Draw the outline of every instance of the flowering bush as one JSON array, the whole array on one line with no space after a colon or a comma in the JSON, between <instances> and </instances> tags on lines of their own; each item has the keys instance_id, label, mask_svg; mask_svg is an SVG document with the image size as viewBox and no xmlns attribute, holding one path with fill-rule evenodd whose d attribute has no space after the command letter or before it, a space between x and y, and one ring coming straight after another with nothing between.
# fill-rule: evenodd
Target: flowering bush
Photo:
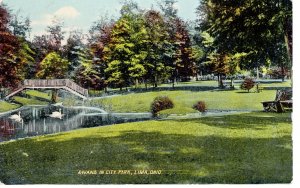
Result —
<instances>
[{"instance_id":1,"label":"flowering bush","mask_svg":"<svg viewBox=\"0 0 300 188\"><path fill-rule=\"evenodd\" d=\"M246 78L243 82L240 87L241 89L246 90L249 92L251 88L252 89L253 88L255 84L254 80L250 78Z\"/></svg>"},{"instance_id":2,"label":"flowering bush","mask_svg":"<svg viewBox=\"0 0 300 188\"><path fill-rule=\"evenodd\" d=\"M197 103L193 105L193 109L195 109L199 111L200 112L206 112L207 108L206 109L206 105L204 101L198 101Z\"/></svg>"},{"instance_id":3,"label":"flowering bush","mask_svg":"<svg viewBox=\"0 0 300 188\"><path fill-rule=\"evenodd\" d=\"M159 96L158 98L157 96L151 104L151 111L154 117L156 117L158 112L166 109L170 109L174 107L173 101L169 98L166 96Z\"/></svg>"}]
</instances>

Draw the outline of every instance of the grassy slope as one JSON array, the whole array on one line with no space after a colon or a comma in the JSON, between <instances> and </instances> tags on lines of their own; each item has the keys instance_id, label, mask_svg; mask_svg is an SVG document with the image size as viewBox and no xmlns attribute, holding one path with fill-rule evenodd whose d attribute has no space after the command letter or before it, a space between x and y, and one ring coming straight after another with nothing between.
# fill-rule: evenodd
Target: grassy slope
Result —
<instances>
[{"instance_id":1,"label":"grassy slope","mask_svg":"<svg viewBox=\"0 0 300 188\"><path fill-rule=\"evenodd\" d=\"M23 105L47 105L48 103L49 102L41 101L36 99L32 99L21 97L16 96L12 98L17 102L22 104Z\"/></svg>"},{"instance_id":2,"label":"grassy slope","mask_svg":"<svg viewBox=\"0 0 300 188\"><path fill-rule=\"evenodd\" d=\"M197 92L191 91L164 91L150 92L131 94L98 100L95 100L96 104L98 102L107 106L109 105L112 106L112 111L119 112L150 112L150 105L154 98L157 96L165 95L171 98L175 104L175 108L174 108L165 112L171 114L173 113L178 114L182 114L186 113L195 112L192 108L193 104L200 100L205 101L209 109L217 109L240 110L262 110L261 102L264 101L274 100L276 94L276 90L265 90L260 93L246 93L240 90L236 90L232 91L201 91Z\"/></svg>"},{"instance_id":3,"label":"grassy slope","mask_svg":"<svg viewBox=\"0 0 300 188\"><path fill-rule=\"evenodd\" d=\"M5 101L0 101L0 113L3 112L10 111L8 110L13 110L20 107L19 105L9 103Z\"/></svg>"},{"instance_id":4,"label":"grassy slope","mask_svg":"<svg viewBox=\"0 0 300 188\"><path fill-rule=\"evenodd\" d=\"M5 183L22 183L49 184L58 183L63 184L67 183L78 184L121 183L266 183L291 182L292 172L291 120L288 114L252 113L239 115L188 120L153 121L122 124L113 126L84 129L64 133L5 143L0 144L0 180ZM78 170L134 170L149 169L162 170L163 175L78 175Z\"/></svg>"},{"instance_id":5,"label":"grassy slope","mask_svg":"<svg viewBox=\"0 0 300 188\"><path fill-rule=\"evenodd\" d=\"M31 96L45 99L50 100L51 100L51 95L48 95L48 93L43 92L36 90L26 90L25 92L26 94Z\"/></svg>"}]
</instances>

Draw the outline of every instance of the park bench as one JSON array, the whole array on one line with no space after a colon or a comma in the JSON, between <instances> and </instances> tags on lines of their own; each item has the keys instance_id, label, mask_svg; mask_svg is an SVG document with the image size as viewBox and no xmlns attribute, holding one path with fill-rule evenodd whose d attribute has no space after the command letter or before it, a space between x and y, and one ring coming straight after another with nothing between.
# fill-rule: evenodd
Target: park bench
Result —
<instances>
[{"instance_id":1,"label":"park bench","mask_svg":"<svg viewBox=\"0 0 300 188\"><path fill-rule=\"evenodd\" d=\"M285 110L292 109L293 104L292 97L292 89L288 89L286 90L277 90L275 100L273 101L268 101L262 102L264 110L264 111L269 112L276 112L281 113L285 111Z\"/></svg>"}]
</instances>

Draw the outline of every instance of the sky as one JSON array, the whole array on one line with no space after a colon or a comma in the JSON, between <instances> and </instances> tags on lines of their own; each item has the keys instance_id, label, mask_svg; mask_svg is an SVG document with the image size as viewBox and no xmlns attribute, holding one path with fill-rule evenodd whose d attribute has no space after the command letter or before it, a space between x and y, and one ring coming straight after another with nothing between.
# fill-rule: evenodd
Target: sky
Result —
<instances>
[{"instance_id":1,"label":"sky","mask_svg":"<svg viewBox=\"0 0 300 188\"><path fill-rule=\"evenodd\" d=\"M23 17L29 17L31 21L31 28L32 26L31 36L44 34L46 27L52 23L53 17L59 18L64 21L64 29L67 33L72 30L82 30L85 34L92 24L96 21L102 16L106 15L113 18L118 18L122 0L0 0L10 8L14 13L18 12L19 15ZM175 6L178 10L178 15L185 20L196 20L196 15L195 10L199 3L199 0L177 0ZM150 9L153 5L156 9L158 0L135 0L141 8Z\"/></svg>"}]
</instances>

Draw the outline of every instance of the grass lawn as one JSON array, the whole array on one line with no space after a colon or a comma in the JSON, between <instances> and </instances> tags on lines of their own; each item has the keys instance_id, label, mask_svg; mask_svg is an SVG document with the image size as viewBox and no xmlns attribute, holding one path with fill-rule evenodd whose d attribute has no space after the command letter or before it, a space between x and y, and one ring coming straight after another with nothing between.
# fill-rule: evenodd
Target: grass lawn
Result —
<instances>
[{"instance_id":1,"label":"grass lawn","mask_svg":"<svg viewBox=\"0 0 300 188\"><path fill-rule=\"evenodd\" d=\"M154 98L158 96L167 96L171 98L175 104L175 108L162 112L168 114L184 114L189 113L196 112L192 107L197 101L202 100L206 102L208 109L216 109L239 110L263 110L261 102L264 101L275 100L276 90L265 90L260 93L248 93L241 90L219 91L183 91L160 91L140 93L130 94L115 97L111 98L100 99L94 100L94 103L99 103L105 107L110 106L114 112L150 112L150 105Z\"/></svg>"},{"instance_id":2,"label":"grass lawn","mask_svg":"<svg viewBox=\"0 0 300 188\"><path fill-rule=\"evenodd\" d=\"M51 95L47 95L49 94L41 91L35 90L26 90L25 92L26 94L31 96L45 99L50 100L51 100Z\"/></svg>"},{"instance_id":3,"label":"grass lawn","mask_svg":"<svg viewBox=\"0 0 300 188\"><path fill-rule=\"evenodd\" d=\"M9 103L5 101L0 101L0 113L3 112L10 111L8 110L13 110L20 107L19 105Z\"/></svg>"},{"instance_id":4,"label":"grass lawn","mask_svg":"<svg viewBox=\"0 0 300 188\"><path fill-rule=\"evenodd\" d=\"M23 105L46 105L49 103L47 102L35 99L31 99L17 96L16 96L12 98L17 102L22 104Z\"/></svg>"},{"instance_id":5,"label":"grass lawn","mask_svg":"<svg viewBox=\"0 0 300 188\"><path fill-rule=\"evenodd\" d=\"M188 120L177 120L151 121L121 124L110 126L84 129L53 135L38 137L16 141L0 143L0 181L9 184L83 184L128 183L289 183L292 179L292 160L291 119L289 113L277 114L260 112L246 114ZM83 175L77 174L81 170L108 170L132 170L162 170L160 175L126 175L110 174Z\"/></svg>"}]
</instances>

